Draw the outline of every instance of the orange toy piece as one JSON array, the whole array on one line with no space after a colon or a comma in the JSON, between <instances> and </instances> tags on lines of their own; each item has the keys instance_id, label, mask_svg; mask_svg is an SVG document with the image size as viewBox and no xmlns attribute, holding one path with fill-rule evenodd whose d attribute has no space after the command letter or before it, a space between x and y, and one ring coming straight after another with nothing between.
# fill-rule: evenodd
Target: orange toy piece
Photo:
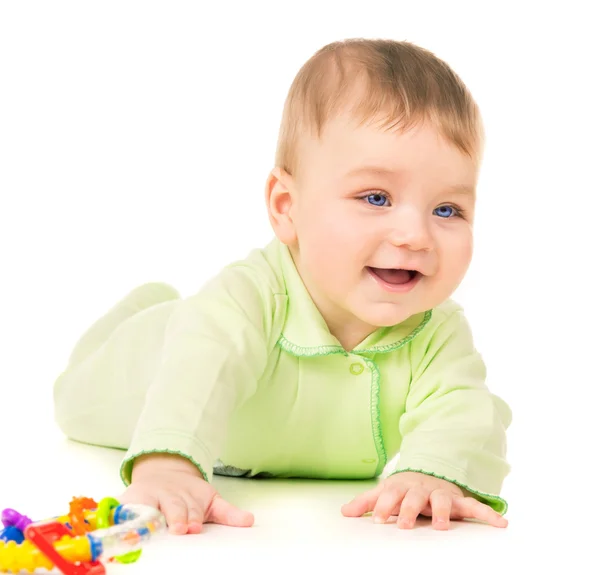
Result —
<instances>
[{"instance_id":1,"label":"orange toy piece","mask_svg":"<svg viewBox=\"0 0 600 575\"><path fill-rule=\"evenodd\" d=\"M69 505L69 513L70 523L73 533L80 536L85 534L91 530L84 517L84 511L96 509L98 505L93 499L84 497L74 497Z\"/></svg>"}]
</instances>

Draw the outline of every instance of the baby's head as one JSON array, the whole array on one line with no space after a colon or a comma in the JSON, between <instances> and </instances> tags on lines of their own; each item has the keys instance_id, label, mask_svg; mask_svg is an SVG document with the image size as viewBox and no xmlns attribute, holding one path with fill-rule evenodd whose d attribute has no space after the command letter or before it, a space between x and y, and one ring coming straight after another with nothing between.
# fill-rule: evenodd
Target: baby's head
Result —
<instances>
[{"instance_id":1,"label":"baby's head","mask_svg":"<svg viewBox=\"0 0 600 575\"><path fill-rule=\"evenodd\" d=\"M356 344L377 327L397 325L412 315L433 308L451 296L464 277L472 257L472 228L477 180L483 145L483 130L478 108L464 84L448 65L428 51L408 43L382 40L352 40L333 43L319 50L301 69L293 82L285 104L274 169L267 182L266 196L270 219L278 239L288 245L302 279L333 334Z\"/></svg>"}]
</instances>

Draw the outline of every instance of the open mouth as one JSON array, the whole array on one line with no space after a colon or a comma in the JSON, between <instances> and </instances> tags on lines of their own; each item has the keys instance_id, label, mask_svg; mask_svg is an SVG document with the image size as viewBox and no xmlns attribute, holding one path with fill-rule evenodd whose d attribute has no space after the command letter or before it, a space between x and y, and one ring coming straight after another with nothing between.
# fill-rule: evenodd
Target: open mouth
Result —
<instances>
[{"instance_id":1,"label":"open mouth","mask_svg":"<svg viewBox=\"0 0 600 575\"><path fill-rule=\"evenodd\" d=\"M423 274L416 270L404 269L366 267L368 272L381 288L390 293L406 293L412 290L423 276Z\"/></svg>"},{"instance_id":2,"label":"open mouth","mask_svg":"<svg viewBox=\"0 0 600 575\"><path fill-rule=\"evenodd\" d=\"M395 269L389 269L368 267L368 270L378 278L387 283L393 285L405 285L418 278L421 274L417 270Z\"/></svg>"}]
</instances>

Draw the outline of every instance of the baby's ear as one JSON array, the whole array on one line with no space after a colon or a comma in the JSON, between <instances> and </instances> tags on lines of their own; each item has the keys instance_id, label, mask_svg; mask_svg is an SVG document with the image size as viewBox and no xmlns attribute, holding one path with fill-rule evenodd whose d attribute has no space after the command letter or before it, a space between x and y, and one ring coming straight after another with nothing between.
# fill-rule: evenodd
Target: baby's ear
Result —
<instances>
[{"instance_id":1,"label":"baby's ear","mask_svg":"<svg viewBox=\"0 0 600 575\"><path fill-rule=\"evenodd\" d=\"M281 242L289 246L296 242L296 232L293 217L294 184L292 177L283 168L276 167L270 173L267 179L265 190L265 199L267 207L269 219L276 235Z\"/></svg>"}]
</instances>

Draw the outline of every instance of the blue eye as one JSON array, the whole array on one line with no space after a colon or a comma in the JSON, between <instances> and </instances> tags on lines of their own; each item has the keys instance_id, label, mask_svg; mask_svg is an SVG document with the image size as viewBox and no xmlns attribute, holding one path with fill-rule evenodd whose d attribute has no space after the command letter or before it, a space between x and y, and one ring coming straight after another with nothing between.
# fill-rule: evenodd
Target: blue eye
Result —
<instances>
[{"instance_id":1,"label":"blue eye","mask_svg":"<svg viewBox=\"0 0 600 575\"><path fill-rule=\"evenodd\" d=\"M449 218L455 215L459 215L457 209L453 207L448 205L444 205L439 207L435 209L433 213L438 216L444 218Z\"/></svg>"},{"instance_id":2,"label":"blue eye","mask_svg":"<svg viewBox=\"0 0 600 575\"><path fill-rule=\"evenodd\" d=\"M388 200L388 199L385 195L381 194L371 194L367 196L366 197L367 201L372 205L379 207L385 206L385 205Z\"/></svg>"}]
</instances>

